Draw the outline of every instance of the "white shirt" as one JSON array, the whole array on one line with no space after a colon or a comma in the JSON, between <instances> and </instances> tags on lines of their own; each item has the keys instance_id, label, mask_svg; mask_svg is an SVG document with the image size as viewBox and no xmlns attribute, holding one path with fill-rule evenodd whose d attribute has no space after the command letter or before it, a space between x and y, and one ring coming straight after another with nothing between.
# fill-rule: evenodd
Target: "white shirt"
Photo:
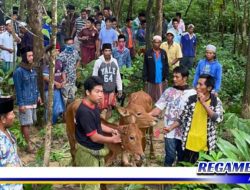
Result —
<instances>
[{"instance_id":1,"label":"white shirt","mask_svg":"<svg viewBox=\"0 0 250 190\"><path fill-rule=\"evenodd\" d=\"M13 49L13 40L14 42L13 38L12 34L7 31L6 31L1 34L0 35L0 45L4 46L6 48ZM13 62L13 59L14 53L9 53L9 52L5 50L1 50L1 54L0 55L1 59L2 59L6 62ZM16 56L17 50L17 43L15 42L14 41L15 47L15 54ZM18 58L17 57L17 56L14 57Z\"/></svg>"},{"instance_id":2,"label":"white shirt","mask_svg":"<svg viewBox=\"0 0 250 190\"><path fill-rule=\"evenodd\" d=\"M194 89L178 90L172 87L168 87L170 88L166 89L160 98L156 103L156 107L163 111L166 107L166 110L164 116L164 127L167 127L173 123L181 114L184 108L184 106L190 96L196 94L196 92ZM182 138L182 132L181 127L178 127L173 130L165 135L166 138L173 138L181 140Z\"/></svg>"}]
</instances>

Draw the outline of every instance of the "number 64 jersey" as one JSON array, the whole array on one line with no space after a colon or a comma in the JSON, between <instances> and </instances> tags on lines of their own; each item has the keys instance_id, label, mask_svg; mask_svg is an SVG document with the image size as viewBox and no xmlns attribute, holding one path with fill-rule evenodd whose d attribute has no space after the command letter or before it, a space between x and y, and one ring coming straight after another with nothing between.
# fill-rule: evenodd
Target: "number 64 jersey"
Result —
<instances>
[{"instance_id":1,"label":"number 64 jersey","mask_svg":"<svg viewBox=\"0 0 250 190\"><path fill-rule=\"evenodd\" d=\"M96 60L93 71L93 76L98 76L103 79L104 83L103 88L105 93L110 93L115 91L116 88L116 86L118 91L122 91L122 82L121 78L118 64L116 59L111 56L111 59L107 61L105 59L103 55L101 56L100 56L98 60Z\"/></svg>"}]
</instances>

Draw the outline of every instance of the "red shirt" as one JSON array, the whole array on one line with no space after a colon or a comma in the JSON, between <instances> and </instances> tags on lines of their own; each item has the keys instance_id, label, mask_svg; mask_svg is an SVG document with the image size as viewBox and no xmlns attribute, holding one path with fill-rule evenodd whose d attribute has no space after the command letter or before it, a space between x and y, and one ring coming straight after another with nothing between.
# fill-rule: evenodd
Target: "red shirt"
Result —
<instances>
[{"instance_id":1,"label":"red shirt","mask_svg":"<svg viewBox=\"0 0 250 190\"><path fill-rule=\"evenodd\" d=\"M88 35L88 39L86 40L81 40L81 46L84 47L94 48L96 46L95 42L96 42L97 39L98 41L98 31L94 29L83 28L80 32L79 31L78 37L87 37Z\"/></svg>"}]
</instances>

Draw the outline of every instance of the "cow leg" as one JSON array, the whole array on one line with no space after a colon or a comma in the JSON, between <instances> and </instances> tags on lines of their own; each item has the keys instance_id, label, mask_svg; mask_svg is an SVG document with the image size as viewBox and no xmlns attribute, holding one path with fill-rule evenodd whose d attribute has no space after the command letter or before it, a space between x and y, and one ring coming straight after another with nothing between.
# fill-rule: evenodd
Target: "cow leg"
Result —
<instances>
[{"instance_id":1,"label":"cow leg","mask_svg":"<svg viewBox=\"0 0 250 190\"><path fill-rule=\"evenodd\" d=\"M146 129L141 129L143 137L142 138L142 147L144 153L146 149L147 140L146 135Z\"/></svg>"},{"instance_id":2,"label":"cow leg","mask_svg":"<svg viewBox=\"0 0 250 190\"><path fill-rule=\"evenodd\" d=\"M116 154L110 150L109 154L105 157L105 165L107 166L111 166L116 157Z\"/></svg>"},{"instance_id":3,"label":"cow leg","mask_svg":"<svg viewBox=\"0 0 250 190\"><path fill-rule=\"evenodd\" d=\"M153 159L155 158L155 154L153 144L153 127L150 127L149 129L150 143L150 158Z\"/></svg>"}]
</instances>

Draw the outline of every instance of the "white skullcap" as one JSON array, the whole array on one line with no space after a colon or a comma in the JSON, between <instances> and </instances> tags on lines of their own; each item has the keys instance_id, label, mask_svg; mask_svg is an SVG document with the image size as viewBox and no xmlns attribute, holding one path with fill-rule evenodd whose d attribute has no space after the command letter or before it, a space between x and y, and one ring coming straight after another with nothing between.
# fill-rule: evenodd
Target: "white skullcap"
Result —
<instances>
[{"instance_id":1,"label":"white skullcap","mask_svg":"<svg viewBox=\"0 0 250 190\"><path fill-rule=\"evenodd\" d=\"M171 35L175 36L175 34L173 30L171 29L169 29L166 34L173 34Z\"/></svg>"},{"instance_id":2,"label":"white skullcap","mask_svg":"<svg viewBox=\"0 0 250 190\"><path fill-rule=\"evenodd\" d=\"M21 27L25 28L27 25L28 24L24 22L20 22L19 25L19 27Z\"/></svg>"},{"instance_id":3,"label":"white skullcap","mask_svg":"<svg viewBox=\"0 0 250 190\"><path fill-rule=\"evenodd\" d=\"M194 25L193 24L189 24L188 27L189 28L194 28Z\"/></svg>"},{"instance_id":4,"label":"white skullcap","mask_svg":"<svg viewBox=\"0 0 250 190\"><path fill-rule=\"evenodd\" d=\"M157 40L162 41L162 37L158 35L156 35L153 37L153 41Z\"/></svg>"},{"instance_id":5,"label":"white skullcap","mask_svg":"<svg viewBox=\"0 0 250 190\"><path fill-rule=\"evenodd\" d=\"M206 51L211 51L215 53L216 51L216 47L213 45L210 44L206 46Z\"/></svg>"},{"instance_id":6,"label":"white skullcap","mask_svg":"<svg viewBox=\"0 0 250 190\"><path fill-rule=\"evenodd\" d=\"M6 25L11 24L12 21L11 20L7 20L6 23Z\"/></svg>"}]
</instances>

